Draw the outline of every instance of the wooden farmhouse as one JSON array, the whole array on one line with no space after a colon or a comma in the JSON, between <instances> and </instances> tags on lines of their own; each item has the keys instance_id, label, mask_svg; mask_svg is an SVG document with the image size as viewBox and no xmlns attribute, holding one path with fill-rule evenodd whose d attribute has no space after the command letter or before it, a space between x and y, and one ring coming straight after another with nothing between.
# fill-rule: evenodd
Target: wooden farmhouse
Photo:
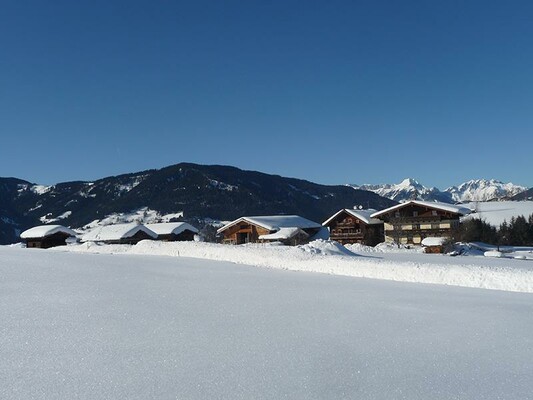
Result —
<instances>
[{"instance_id":1,"label":"wooden farmhouse","mask_svg":"<svg viewBox=\"0 0 533 400\"><path fill-rule=\"evenodd\" d=\"M421 245L423 239L430 237L450 237L453 231L460 223L460 218L465 215L469 214L471 210L464 207L443 203L412 200L377 212L371 215L372 218L377 218L384 221L385 241L400 244L408 244Z\"/></svg>"},{"instance_id":2,"label":"wooden farmhouse","mask_svg":"<svg viewBox=\"0 0 533 400\"><path fill-rule=\"evenodd\" d=\"M197 229L191 225L187 223L183 222L176 222L172 223L162 223L146 224L145 226L157 234L157 239L163 241L193 241L195 235L199 233Z\"/></svg>"},{"instance_id":3,"label":"wooden farmhouse","mask_svg":"<svg viewBox=\"0 0 533 400\"><path fill-rule=\"evenodd\" d=\"M354 209L341 209L322 224L329 229L330 235L330 239L338 242L344 245L358 243L370 246L374 246L384 241L384 224L382 220L370 216L377 211L373 209L362 210Z\"/></svg>"},{"instance_id":4,"label":"wooden farmhouse","mask_svg":"<svg viewBox=\"0 0 533 400\"><path fill-rule=\"evenodd\" d=\"M96 242L110 244L135 244L142 240L148 239L155 240L157 239L157 234L145 226L134 223L130 223L128 224L117 224L113 225L99 226L82 236L81 241L84 242Z\"/></svg>"},{"instance_id":5,"label":"wooden farmhouse","mask_svg":"<svg viewBox=\"0 0 533 400\"><path fill-rule=\"evenodd\" d=\"M263 242L281 242L287 245L296 245L308 242L314 236L322 230L322 226L320 224L296 215L282 215L280 216L264 216L242 217L222 227L217 232L222 238L222 242L228 244L262 243Z\"/></svg>"},{"instance_id":6,"label":"wooden farmhouse","mask_svg":"<svg viewBox=\"0 0 533 400\"><path fill-rule=\"evenodd\" d=\"M76 233L70 229L60 225L43 225L31 228L21 233L20 238L26 243L26 247L31 248L41 248L45 249L58 246L66 245L67 239L76 239Z\"/></svg>"}]
</instances>

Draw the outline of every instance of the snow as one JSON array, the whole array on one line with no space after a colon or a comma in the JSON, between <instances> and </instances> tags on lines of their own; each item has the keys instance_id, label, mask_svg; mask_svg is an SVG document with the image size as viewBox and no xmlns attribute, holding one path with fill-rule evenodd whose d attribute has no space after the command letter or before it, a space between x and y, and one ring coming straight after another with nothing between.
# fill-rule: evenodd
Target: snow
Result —
<instances>
[{"instance_id":1,"label":"snow","mask_svg":"<svg viewBox=\"0 0 533 400\"><path fill-rule=\"evenodd\" d=\"M88 230L100 226L110 225L114 224L135 222L147 224L152 223L165 223L175 219L183 217L183 212L173 213L163 215L158 211L150 209L146 206L141 208L137 209L130 212L109 214L104 218L100 220L95 220L81 228L83 230Z\"/></svg>"},{"instance_id":2,"label":"snow","mask_svg":"<svg viewBox=\"0 0 533 400\"><path fill-rule=\"evenodd\" d=\"M50 191L54 186L36 185L34 185L30 187L30 190L35 193L41 195L46 193Z\"/></svg>"},{"instance_id":3,"label":"snow","mask_svg":"<svg viewBox=\"0 0 533 400\"><path fill-rule=\"evenodd\" d=\"M245 222L260 226L271 231L279 230L281 228L293 228L295 227L303 229L314 228L322 228L321 224L317 223L296 215L275 215L273 216L262 216L242 217L220 228L217 232L221 232L229 227L240 223Z\"/></svg>"},{"instance_id":4,"label":"snow","mask_svg":"<svg viewBox=\"0 0 533 400\"><path fill-rule=\"evenodd\" d=\"M44 224L60 221L60 220L68 218L72 213L72 211L65 211L64 213L60 215L55 218L51 217L51 214L48 214L41 217L38 219Z\"/></svg>"},{"instance_id":5,"label":"snow","mask_svg":"<svg viewBox=\"0 0 533 400\"><path fill-rule=\"evenodd\" d=\"M308 236L305 232L298 228L280 228L279 230L274 233L259 236L259 239L264 240L284 240L289 239L293 237L299 233L306 235L306 237Z\"/></svg>"},{"instance_id":6,"label":"snow","mask_svg":"<svg viewBox=\"0 0 533 400\"><path fill-rule=\"evenodd\" d=\"M21 233L20 236L23 239L37 238L41 238L52 235L56 233L61 232L72 236L76 236L76 233L72 230L68 228L61 225L44 225L33 227Z\"/></svg>"},{"instance_id":7,"label":"snow","mask_svg":"<svg viewBox=\"0 0 533 400\"><path fill-rule=\"evenodd\" d=\"M421 241L422 246L442 246L448 239L449 238L441 237L428 237L424 239Z\"/></svg>"},{"instance_id":8,"label":"snow","mask_svg":"<svg viewBox=\"0 0 533 400\"><path fill-rule=\"evenodd\" d=\"M509 222L512 217L524 216L527 219L533 212L533 201L503 201L499 202L476 202L467 204L466 206L477 211L466 217L464 219L475 218L481 219L494 226L498 227L505 221Z\"/></svg>"},{"instance_id":9,"label":"snow","mask_svg":"<svg viewBox=\"0 0 533 400\"><path fill-rule=\"evenodd\" d=\"M266 244L228 245L198 242L161 242L148 240L139 242L136 246L116 245L95 246L90 244L75 245L63 247L57 251L105 253L124 253L146 255L164 255L174 257L187 257L225 261L274 269L323 273L328 274L406 282L439 284L488 289L533 293L533 252L522 252L529 260L521 261L506 258L496 259L469 256L461 257L420 254L421 249L394 249L386 245L378 247L381 252L364 252L355 253L334 241L317 240L302 246L283 246Z\"/></svg>"},{"instance_id":10,"label":"snow","mask_svg":"<svg viewBox=\"0 0 533 400\"><path fill-rule=\"evenodd\" d=\"M330 221L337 217L341 212L346 212L357 218L362 221L366 224L381 224L384 222L375 218L371 218L371 215L378 211L374 209L341 209L330 218L323 222L323 225L327 225Z\"/></svg>"},{"instance_id":11,"label":"snow","mask_svg":"<svg viewBox=\"0 0 533 400\"><path fill-rule=\"evenodd\" d=\"M142 231L155 239L157 238L157 234L145 226L134 223L130 223L128 224L121 224L101 226L97 227L86 233L82 236L81 241L110 241L119 240L131 237L141 231Z\"/></svg>"},{"instance_id":12,"label":"snow","mask_svg":"<svg viewBox=\"0 0 533 400\"><path fill-rule=\"evenodd\" d=\"M21 400L38 399L381 399L439 400L458 399L529 399L533 391L533 317L533 295L525 294L377 281L325 275L266 270L224 262L151 256L79 254L0 247L0 291L2 298L0 302L0 398Z\"/></svg>"},{"instance_id":13,"label":"snow","mask_svg":"<svg viewBox=\"0 0 533 400\"><path fill-rule=\"evenodd\" d=\"M416 200L411 200L404 203L401 203L392 207L379 211L371 215L373 217L379 217L379 216L404 207L410 204L420 205L419 206L432 208L439 209L445 211L462 215L466 215L471 213L471 209L461 206L457 205L453 205L446 203L436 202L432 202Z\"/></svg>"},{"instance_id":14,"label":"snow","mask_svg":"<svg viewBox=\"0 0 533 400\"><path fill-rule=\"evenodd\" d=\"M168 235L173 234L178 235L184 231L188 230L198 234L198 230L190 224L183 222L176 222L174 223L165 223L145 224L146 227L154 232L158 235Z\"/></svg>"}]
</instances>

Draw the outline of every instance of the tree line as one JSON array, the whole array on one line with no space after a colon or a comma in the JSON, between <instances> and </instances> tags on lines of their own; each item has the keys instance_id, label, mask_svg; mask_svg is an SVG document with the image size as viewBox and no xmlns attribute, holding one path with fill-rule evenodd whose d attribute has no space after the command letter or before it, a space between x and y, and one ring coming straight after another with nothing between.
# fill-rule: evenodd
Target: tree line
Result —
<instances>
[{"instance_id":1,"label":"tree line","mask_svg":"<svg viewBox=\"0 0 533 400\"><path fill-rule=\"evenodd\" d=\"M480 242L500 246L510 245L511 246L533 246L533 213L527 219L523 216L513 217L509 222L505 221L498 227L493 226L481 219L473 218L463 222L454 232L453 237L453 241L470 242Z\"/></svg>"}]
</instances>

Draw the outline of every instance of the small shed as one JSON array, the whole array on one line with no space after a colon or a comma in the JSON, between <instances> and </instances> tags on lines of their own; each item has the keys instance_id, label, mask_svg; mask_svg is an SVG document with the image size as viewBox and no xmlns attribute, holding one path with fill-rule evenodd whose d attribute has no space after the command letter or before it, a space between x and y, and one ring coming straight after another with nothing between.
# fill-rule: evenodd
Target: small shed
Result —
<instances>
[{"instance_id":1,"label":"small shed","mask_svg":"<svg viewBox=\"0 0 533 400\"><path fill-rule=\"evenodd\" d=\"M281 228L277 231L273 233L261 235L258 238L259 240L267 242L280 242L286 245L297 245L306 241L310 237L306 232L299 228L293 227L288 228Z\"/></svg>"},{"instance_id":2,"label":"small shed","mask_svg":"<svg viewBox=\"0 0 533 400\"><path fill-rule=\"evenodd\" d=\"M423 239L421 243L424 249L424 252L427 253L440 254L444 253L444 247L448 238L444 237L428 237L424 239Z\"/></svg>"},{"instance_id":3,"label":"small shed","mask_svg":"<svg viewBox=\"0 0 533 400\"><path fill-rule=\"evenodd\" d=\"M145 226L157 234L157 239L164 241L193 241L195 235L199 233L198 229L189 224L185 222L175 222L173 223L162 223L146 224Z\"/></svg>"},{"instance_id":4,"label":"small shed","mask_svg":"<svg viewBox=\"0 0 533 400\"><path fill-rule=\"evenodd\" d=\"M134 223L130 223L128 224L120 224L100 226L93 229L89 232L83 235L81 239L82 242L97 242L109 244L135 244L142 240L150 239L153 240L157 239L157 234L148 228L146 226Z\"/></svg>"},{"instance_id":5,"label":"small shed","mask_svg":"<svg viewBox=\"0 0 533 400\"><path fill-rule=\"evenodd\" d=\"M61 225L41 225L29 229L21 233L20 238L26 243L26 247L31 248L41 248L45 249L53 247L66 245L67 238L76 238L76 234L73 230Z\"/></svg>"}]
</instances>

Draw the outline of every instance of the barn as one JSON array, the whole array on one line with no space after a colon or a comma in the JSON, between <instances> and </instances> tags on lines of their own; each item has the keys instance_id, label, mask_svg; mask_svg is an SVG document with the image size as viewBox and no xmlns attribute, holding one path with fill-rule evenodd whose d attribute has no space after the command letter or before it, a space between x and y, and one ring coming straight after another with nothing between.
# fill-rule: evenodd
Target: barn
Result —
<instances>
[{"instance_id":1,"label":"barn","mask_svg":"<svg viewBox=\"0 0 533 400\"><path fill-rule=\"evenodd\" d=\"M295 245L304 243L310 240L322 230L322 225L299 216L295 215L275 215L273 216L263 216L241 217L218 229L217 234L219 234L223 243L230 244L260 243L267 242L281 242L288 245Z\"/></svg>"},{"instance_id":2,"label":"barn","mask_svg":"<svg viewBox=\"0 0 533 400\"><path fill-rule=\"evenodd\" d=\"M344 245L357 243L369 246L374 246L380 243L384 240L384 224L382 220L370 216L377 211L373 209L341 209L327 220L323 222L323 226L328 227L330 234L330 239L338 242Z\"/></svg>"},{"instance_id":3,"label":"barn","mask_svg":"<svg viewBox=\"0 0 533 400\"><path fill-rule=\"evenodd\" d=\"M76 233L72 230L61 225L43 225L31 228L21 233L21 238L28 248L41 248L45 249L53 247L66 245L67 239L71 238L76 239Z\"/></svg>"},{"instance_id":4,"label":"barn","mask_svg":"<svg viewBox=\"0 0 533 400\"><path fill-rule=\"evenodd\" d=\"M155 241L157 238L157 234L145 226L135 223L131 223L127 224L120 224L99 226L84 234L81 239L82 242L96 242L110 244L135 244L142 240L150 239Z\"/></svg>"},{"instance_id":5,"label":"barn","mask_svg":"<svg viewBox=\"0 0 533 400\"><path fill-rule=\"evenodd\" d=\"M194 236L199 233L198 229L189 224L185 222L173 222L169 223L160 223L146 224L145 226L157 234L157 239L164 241L190 241L194 240Z\"/></svg>"}]
</instances>

